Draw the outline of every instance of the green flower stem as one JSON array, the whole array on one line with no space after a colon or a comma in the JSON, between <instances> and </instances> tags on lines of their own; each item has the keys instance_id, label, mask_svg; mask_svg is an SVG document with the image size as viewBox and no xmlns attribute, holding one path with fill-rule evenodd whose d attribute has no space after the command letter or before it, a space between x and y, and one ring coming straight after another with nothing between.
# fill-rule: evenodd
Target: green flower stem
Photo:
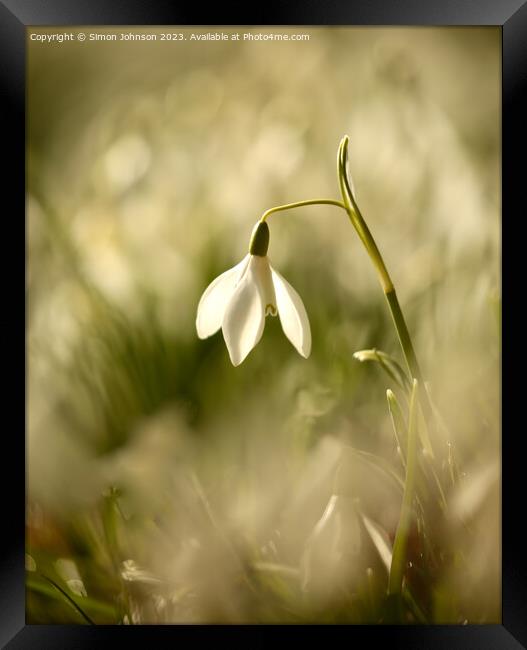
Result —
<instances>
[{"instance_id":1,"label":"green flower stem","mask_svg":"<svg viewBox=\"0 0 527 650\"><path fill-rule=\"evenodd\" d=\"M62 602L66 601L75 608L86 621L91 624L95 624L93 620L83 611L79 611L81 608L72 596L68 594L65 590L61 589L57 583L43 574L37 573L33 574L31 573L27 575L26 584L27 589L53 599ZM84 608L102 615L108 618L115 618L116 614L116 609L114 605L97 600L88 596L84 596L80 599Z\"/></svg>"},{"instance_id":2,"label":"green flower stem","mask_svg":"<svg viewBox=\"0 0 527 650\"><path fill-rule=\"evenodd\" d=\"M411 377L415 377L419 383L419 396L422 409L427 425L431 426L433 412L407 326L402 312L399 303L394 286L381 254L356 202L351 189L346 171L348 159L348 148L349 138L345 135L340 144L338 154L338 176L343 202L330 199L316 199L300 201L271 208L262 214L261 221L264 222L273 213L311 205L331 205L344 209L356 230L370 257L378 274L381 285L385 294L407 366Z\"/></svg>"},{"instance_id":3,"label":"green flower stem","mask_svg":"<svg viewBox=\"0 0 527 650\"><path fill-rule=\"evenodd\" d=\"M392 290L385 294L390 310L392 317L405 358L411 377L415 377L421 385L423 380L421 372L410 336L395 290L393 287Z\"/></svg>"},{"instance_id":4,"label":"green flower stem","mask_svg":"<svg viewBox=\"0 0 527 650\"><path fill-rule=\"evenodd\" d=\"M379 279L388 303L391 314L410 375L418 380L420 401L427 424L432 423L432 409L408 329L402 312L399 303L394 286L375 241L364 219L356 202L349 183L347 172L348 153L347 149L349 140L347 135L341 141L339 148L337 166L338 178L345 209L352 224L355 228L369 255L378 273Z\"/></svg>"},{"instance_id":5,"label":"green flower stem","mask_svg":"<svg viewBox=\"0 0 527 650\"><path fill-rule=\"evenodd\" d=\"M414 377L410 403L407 442L407 455L406 478L400 516L393 548L389 579L388 591L389 595L400 595L402 591L402 585L407 552L408 540L412 522L412 506L414 497L417 462L417 407L416 400L418 389L418 382Z\"/></svg>"},{"instance_id":6,"label":"green flower stem","mask_svg":"<svg viewBox=\"0 0 527 650\"><path fill-rule=\"evenodd\" d=\"M346 171L347 165L347 146L350 139L346 135L340 143L338 155L338 177L345 208L351 221L368 252L377 271L385 294L394 290L393 284L385 265L383 259L370 231L356 203L351 189Z\"/></svg>"},{"instance_id":7,"label":"green flower stem","mask_svg":"<svg viewBox=\"0 0 527 650\"><path fill-rule=\"evenodd\" d=\"M390 292L385 294L403 353L411 376L416 378L419 383L419 397L425 420L429 427L432 422L432 410L428 394L425 387L423 377L417 359L407 326L394 288ZM431 448L431 442L426 437L426 445Z\"/></svg>"},{"instance_id":8,"label":"green flower stem","mask_svg":"<svg viewBox=\"0 0 527 650\"><path fill-rule=\"evenodd\" d=\"M74 608L87 623L91 625L95 625L95 623L88 615L79 605L74 598L69 595L66 591L53 580L47 576L43 574L39 574L42 578L48 582L62 597L66 602Z\"/></svg>"},{"instance_id":9,"label":"green flower stem","mask_svg":"<svg viewBox=\"0 0 527 650\"><path fill-rule=\"evenodd\" d=\"M341 208L346 209L346 206L341 202L335 200L329 199L315 199L309 200L301 201L279 206L274 207L264 212L261 218L262 223L266 221L267 217L276 212L312 205L333 205Z\"/></svg>"}]
</instances>

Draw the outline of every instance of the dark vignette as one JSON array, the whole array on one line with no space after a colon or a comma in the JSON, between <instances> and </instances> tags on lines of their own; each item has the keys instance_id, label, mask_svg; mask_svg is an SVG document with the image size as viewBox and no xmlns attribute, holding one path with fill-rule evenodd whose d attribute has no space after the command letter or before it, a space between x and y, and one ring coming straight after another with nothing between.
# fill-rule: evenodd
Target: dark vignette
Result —
<instances>
[{"instance_id":1,"label":"dark vignette","mask_svg":"<svg viewBox=\"0 0 527 650\"><path fill-rule=\"evenodd\" d=\"M524 43L527 32L527 4L522 0L446 0L442 2L411 0L395 3L373 0L343 4L333 1L290 2L287 8L270 3L249 15L222 7L204 17L193 7L174 7L170 0L146 3L139 0L129 0L125 6L97 0L72 3L65 0L5 0L0 7L0 75L4 110L6 117L5 142L6 182L12 210L6 211L6 220L17 225L7 247L15 259L4 277L11 278L13 268L21 269L23 206L25 202L24 163L25 26L62 24L247 24L462 25L503 25L503 239L504 249L520 236L512 231L522 220L519 212L523 165L515 165L514 154L525 140L524 117L527 113L526 101L520 95L527 85L527 52ZM522 476L516 445L521 431L515 428L512 405L522 404L514 393L516 382L511 379L514 332L519 320L506 316L502 363L503 426L502 431L503 478L502 483L503 551L503 626L381 627L358 626L349 628L310 626L309 636L348 633L359 639L423 648L505 649L522 647L513 637L525 644L527 640L525 605L527 601L522 543L516 527ZM24 441L20 430L7 428L4 434L4 459L16 458L13 480L1 473L6 485L3 494L16 496L3 505L12 508L8 533L2 537L0 611L0 642L10 648L78 648L108 647L133 634L135 640L145 640L154 634L167 645L177 637L191 636L216 642L229 627L178 626L176 631L169 626L122 628L115 627L97 628L69 626L24 626L24 573L23 554L24 506L22 499ZM246 646L251 634L251 647L262 647L274 630L273 626L250 626L236 629L236 637ZM508 282L514 281L514 267L505 253L502 262L503 293L509 296ZM22 388L22 364L18 362L9 376L9 386ZM8 284L16 300L22 295L22 281ZM292 626L280 626L279 634L288 637ZM18 333L22 327L20 310L20 323L10 317Z\"/></svg>"}]
</instances>

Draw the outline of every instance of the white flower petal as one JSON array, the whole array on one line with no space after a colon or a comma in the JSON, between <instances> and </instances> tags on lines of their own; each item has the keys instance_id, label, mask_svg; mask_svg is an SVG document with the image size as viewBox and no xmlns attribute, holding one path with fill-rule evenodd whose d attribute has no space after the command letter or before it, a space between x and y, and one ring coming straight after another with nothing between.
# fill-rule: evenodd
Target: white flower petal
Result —
<instances>
[{"instance_id":1,"label":"white flower petal","mask_svg":"<svg viewBox=\"0 0 527 650\"><path fill-rule=\"evenodd\" d=\"M240 364L259 341L263 333L265 322L265 307L264 296L260 286L259 277L259 260L263 259L256 256L251 256L249 264L244 274L236 288L226 308L222 326L223 335L229 352L231 361L235 367Z\"/></svg>"},{"instance_id":2,"label":"white flower petal","mask_svg":"<svg viewBox=\"0 0 527 650\"><path fill-rule=\"evenodd\" d=\"M249 261L249 254L240 263L223 273L210 283L204 292L198 305L196 322L196 326L198 337L202 339L209 337L218 331L221 327L226 308L232 296L238 281Z\"/></svg>"},{"instance_id":3,"label":"white flower petal","mask_svg":"<svg viewBox=\"0 0 527 650\"><path fill-rule=\"evenodd\" d=\"M265 307L265 315L277 316L276 299L272 277L270 262L268 257L254 256L251 264L251 268L254 273L254 277L256 282Z\"/></svg>"},{"instance_id":4,"label":"white flower petal","mask_svg":"<svg viewBox=\"0 0 527 650\"><path fill-rule=\"evenodd\" d=\"M300 354L306 358L308 357L311 351L311 331L307 313L301 298L294 288L277 272L271 267L273 281L277 303L277 307L283 331Z\"/></svg>"}]
</instances>

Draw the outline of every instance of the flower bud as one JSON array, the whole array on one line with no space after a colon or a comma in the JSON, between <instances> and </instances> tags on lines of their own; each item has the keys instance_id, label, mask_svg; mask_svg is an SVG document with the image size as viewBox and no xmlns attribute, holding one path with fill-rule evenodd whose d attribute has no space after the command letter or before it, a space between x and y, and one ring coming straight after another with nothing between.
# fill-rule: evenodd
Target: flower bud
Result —
<instances>
[{"instance_id":1,"label":"flower bud","mask_svg":"<svg viewBox=\"0 0 527 650\"><path fill-rule=\"evenodd\" d=\"M252 233L249 248L249 254L254 255L265 257L267 254L269 243L269 228L266 222L260 220L255 226Z\"/></svg>"}]
</instances>

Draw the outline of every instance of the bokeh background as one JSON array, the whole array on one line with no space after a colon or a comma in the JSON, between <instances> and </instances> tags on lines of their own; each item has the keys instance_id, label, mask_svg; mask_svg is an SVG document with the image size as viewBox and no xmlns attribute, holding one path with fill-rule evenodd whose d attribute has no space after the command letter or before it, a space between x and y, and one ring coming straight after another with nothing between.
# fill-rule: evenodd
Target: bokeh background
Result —
<instances>
[{"instance_id":1,"label":"bokeh background","mask_svg":"<svg viewBox=\"0 0 527 650\"><path fill-rule=\"evenodd\" d=\"M498 28L145 28L69 28L72 33L304 33L310 41L34 42L28 38L27 213L28 243L27 622L50 623L307 622L383 622L388 561L400 511L403 475L385 394L391 387L405 409L404 395L378 364L355 360L354 351L376 347L403 362L387 306L371 264L344 212L332 207L310 207L271 216L270 259L302 296L311 322L314 348L308 361L300 357L282 333L278 319L268 317L263 339L239 368L231 366L221 333L201 342L194 331L197 302L209 281L244 257L252 227L264 210L282 203L318 197L339 199L335 155L342 135L350 135L350 162L358 202L390 269L441 424L435 433L433 466L445 494L440 516L418 525L405 577L410 603L401 622L499 623L501 610L499 381L500 289L500 33Z\"/></svg>"}]
</instances>

